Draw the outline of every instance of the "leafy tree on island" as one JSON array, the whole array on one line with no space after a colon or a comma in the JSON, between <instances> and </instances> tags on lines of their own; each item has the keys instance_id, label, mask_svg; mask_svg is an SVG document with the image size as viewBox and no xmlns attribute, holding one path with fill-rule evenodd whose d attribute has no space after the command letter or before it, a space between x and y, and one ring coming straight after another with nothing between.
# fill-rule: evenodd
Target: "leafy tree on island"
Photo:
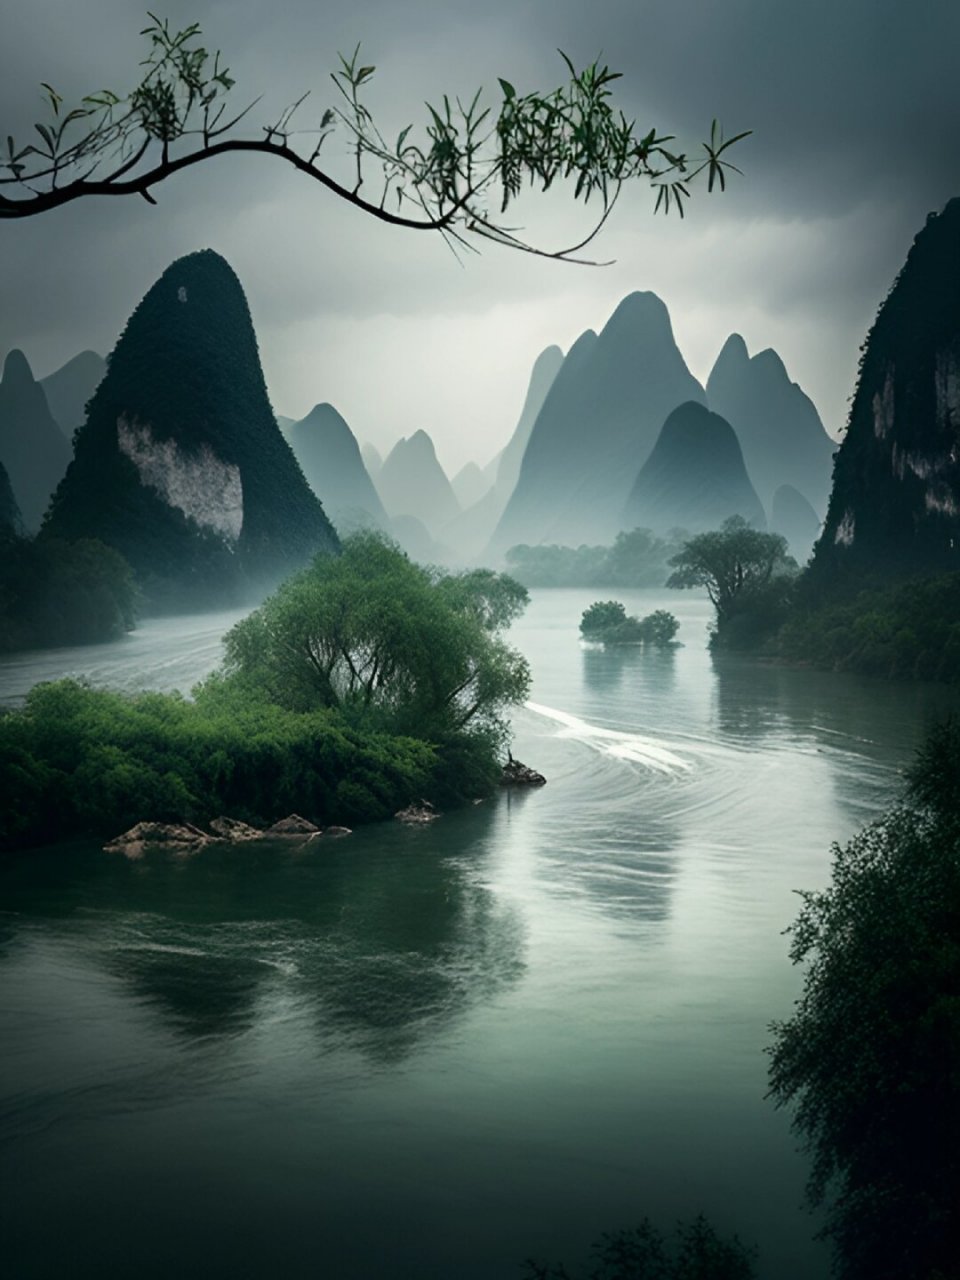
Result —
<instances>
[{"instance_id":1,"label":"leafy tree on island","mask_svg":"<svg viewBox=\"0 0 960 1280\"><path fill-rule=\"evenodd\" d=\"M808 963L801 998L791 1019L775 1024L770 1069L771 1094L779 1105L795 1104L794 1125L814 1156L809 1198L829 1206L825 1233L835 1244L836 1274L846 1280L945 1280L960 1274L960 836L960 728L955 722L934 729L910 774L906 799L857 835L845 848L835 847L832 883L824 892L802 892L803 907L792 929L791 960Z\"/></svg>"},{"instance_id":2,"label":"leafy tree on island","mask_svg":"<svg viewBox=\"0 0 960 1280\"><path fill-rule=\"evenodd\" d=\"M657 610L641 619L634 616L628 616L622 603L614 601L596 602L583 613L579 629L585 639L599 641L605 644L648 644L661 648L671 647L680 625L675 616L664 610Z\"/></svg>"},{"instance_id":3,"label":"leafy tree on island","mask_svg":"<svg viewBox=\"0 0 960 1280\"><path fill-rule=\"evenodd\" d=\"M696 159L672 147L673 135L639 131L612 102L611 84L620 76L596 61L579 72L563 54L570 81L548 92L521 93L503 78L498 109L483 104L481 90L470 97L445 95L438 107L427 105L428 119L419 135L408 126L388 142L363 99L376 68L361 64L358 47L331 76L337 95L332 106L308 115L305 93L253 136L238 136L236 129L255 103L233 111L228 97L235 83L219 56L204 49L197 22L178 30L151 14L143 33L150 43L140 80L129 93L100 89L69 110L52 86L44 85L51 113L26 144L9 137L0 166L0 219L32 216L84 197L138 194L155 204L154 188L174 174L219 155L236 152L269 155L297 169L342 200L378 220L410 229L439 232L454 246L469 247L478 240L570 261L601 229L626 182L641 179L653 184L657 209L682 211L693 181L703 177L709 190L724 188L731 166L724 155L746 132L726 140L715 121ZM503 217L527 185L547 190L560 179L574 182L574 199L600 202L594 226L578 244L550 252L532 246ZM325 143L336 129L347 139L347 170L337 177L325 163Z\"/></svg>"},{"instance_id":4,"label":"leafy tree on island","mask_svg":"<svg viewBox=\"0 0 960 1280\"><path fill-rule=\"evenodd\" d=\"M798 567L796 561L789 555L786 540L779 534L762 532L752 527L739 515L726 520L721 529L697 535L686 542L680 552L669 560L674 569L666 585L672 588L705 588L716 611L715 643L735 647L778 625L783 619L785 607Z\"/></svg>"},{"instance_id":5,"label":"leafy tree on island","mask_svg":"<svg viewBox=\"0 0 960 1280\"><path fill-rule=\"evenodd\" d=\"M318 555L307 569L289 578L262 606L232 628L225 638L225 675L257 687L270 701L295 712L334 707L351 721L431 740L465 732L487 734L501 742L508 732L501 712L525 698L530 680L528 662L504 642L501 632L526 604L527 591L508 577L484 570L448 576L414 565L397 546L381 535L364 531L343 541L341 556Z\"/></svg>"}]
</instances>

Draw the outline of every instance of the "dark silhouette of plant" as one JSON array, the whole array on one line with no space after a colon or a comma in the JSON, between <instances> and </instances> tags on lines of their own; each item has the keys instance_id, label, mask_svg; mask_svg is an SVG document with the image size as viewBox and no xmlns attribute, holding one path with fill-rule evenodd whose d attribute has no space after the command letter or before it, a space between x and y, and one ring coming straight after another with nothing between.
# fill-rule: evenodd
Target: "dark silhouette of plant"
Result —
<instances>
[{"instance_id":1,"label":"dark silhouette of plant","mask_svg":"<svg viewBox=\"0 0 960 1280\"><path fill-rule=\"evenodd\" d=\"M138 194L155 204L153 189L173 174L218 155L235 152L268 154L288 163L358 209L382 221L413 229L439 232L453 245L469 247L468 237L570 261L595 236L608 217L625 181L648 180L656 192L656 210L683 212L693 181L704 176L708 190L723 189L732 167L725 154L746 133L725 140L716 120L696 159L672 148L673 137L652 129L642 134L613 103L611 85L620 75L596 61L580 71L561 53L570 80L552 91L521 93L503 78L498 109L483 104L481 90L468 99L445 95L438 106L427 105L427 121L418 134L409 125L388 142L363 98L376 67L360 63L359 45L332 76L337 96L333 104L307 119L306 92L252 137L234 133L256 102L231 112L229 96L235 84L218 51L211 55L202 43L199 23L175 30L152 13L142 34L150 41L140 81L126 94L103 88L69 110L50 84L43 85L50 107L48 120L35 124L36 138L25 144L8 137L0 163L0 219L33 216L86 196ZM572 181L576 200L599 200L600 214L581 243L551 252L535 248L502 218L527 185L546 191L558 180ZM321 162L326 141L338 129L349 140L349 172L337 177Z\"/></svg>"},{"instance_id":2,"label":"dark silhouette of plant","mask_svg":"<svg viewBox=\"0 0 960 1280\"><path fill-rule=\"evenodd\" d=\"M753 1255L735 1236L728 1240L721 1238L702 1214L691 1221L678 1223L673 1248L668 1244L663 1235L647 1218L636 1228L603 1234L592 1246L594 1264L585 1280L751 1280L755 1275ZM527 1260L525 1280L575 1280L562 1264L553 1265Z\"/></svg>"},{"instance_id":3,"label":"dark silhouette of plant","mask_svg":"<svg viewBox=\"0 0 960 1280\"><path fill-rule=\"evenodd\" d=\"M847 1280L943 1280L960 1275L960 794L956 781L960 752L960 731L954 722L933 731L910 774L906 799L841 847L835 845L832 884L822 892L802 892L803 907L792 928L791 960L808 964L802 993L792 1018L773 1025L774 1042L770 1050L770 1093L778 1105L794 1104L794 1125L814 1158L808 1196L829 1209L824 1234L833 1241L837 1274Z\"/></svg>"}]
</instances>

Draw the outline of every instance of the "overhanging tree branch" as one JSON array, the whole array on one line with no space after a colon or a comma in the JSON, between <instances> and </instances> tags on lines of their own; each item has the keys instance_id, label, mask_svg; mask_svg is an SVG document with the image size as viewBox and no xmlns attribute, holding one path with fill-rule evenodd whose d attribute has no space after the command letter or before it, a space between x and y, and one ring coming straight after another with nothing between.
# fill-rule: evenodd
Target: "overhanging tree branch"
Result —
<instances>
[{"instance_id":1,"label":"overhanging tree branch","mask_svg":"<svg viewBox=\"0 0 960 1280\"><path fill-rule=\"evenodd\" d=\"M139 83L125 95L104 88L65 112L61 96L44 84L51 116L34 126L36 138L22 147L7 135L5 156L0 147L0 220L32 217L89 196L139 195L156 204L154 189L173 175L214 157L234 153L265 154L284 161L354 207L380 221L413 230L439 232L452 245L471 247L471 241L488 241L516 250L571 262L603 227L626 181L646 180L656 193L655 210L683 212L691 183L704 176L708 191L725 188L727 172L738 172L723 155L747 133L725 140L715 121L698 159L672 149L673 137L651 130L642 136L612 100L611 84L620 76L596 61L579 73L562 53L570 81L547 93L520 94L507 80L499 80L502 97L497 113L483 103L480 90L468 101L444 96L439 107L426 103L427 121L417 135L409 125L389 144L363 98L376 68L360 64L359 45L331 76L339 98L307 130L293 130L294 116L303 117L308 93L295 100L259 137L228 136L248 115L257 99L224 120L234 81L217 53L210 55L200 42L201 30L196 22L178 31L152 14L143 34L150 44ZM559 180L573 183L573 198L587 205L595 197L601 208L589 232L563 250L540 249L501 219L527 186L547 191ZM337 129L346 134L348 172L340 177L319 161L327 138ZM373 167L377 170L376 196L360 195Z\"/></svg>"}]
</instances>

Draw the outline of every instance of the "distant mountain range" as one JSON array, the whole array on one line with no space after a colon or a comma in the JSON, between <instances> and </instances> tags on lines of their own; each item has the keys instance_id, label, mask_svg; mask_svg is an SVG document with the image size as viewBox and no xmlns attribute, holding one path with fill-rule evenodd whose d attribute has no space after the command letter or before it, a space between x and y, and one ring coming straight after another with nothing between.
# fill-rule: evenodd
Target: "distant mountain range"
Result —
<instances>
[{"instance_id":1,"label":"distant mountain range","mask_svg":"<svg viewBox=\"0 0 960 1280\"><path fill-rule=\"evenodd\" d=\"M685 401L705 402L704 390L689 371L676 344L666 306L654 293L632 293L621 302L599 335L588 329L573 345L551 385L532 428L515 487L491 541L490 550L497 556L516 543L557 542L567 544L610 542L620 528L620 518L634 482L670 412Z\"/></svg>"},{"instance_id":2,"label":"distant mountain range","mask_svg":"<svg viewBox=\"0 0 960 1280\"><path fill-rule=\"evenodd\" d=\"M222 257L207 249L175 261L146 294L126 325L91 402L87 420L76 436L76 454L56 492L44 531L65 538L95 537L117 548L131 564L150 604L156 608L194 607L242 599L263 590L318 551L336 550L337 536L281 434L268 399L247 302L237 277Z\"/></svg>"},{"instance_id":3,"label":"distant mountain range","mask_svg":"<svg viewBox=\"0 0 960 1280\"><path fill-rule=\"evenodd\" d=\"M386 457L376 479L376 486L386 512L391 518L404 517L419 520L433 538L460 513L461 508L450 482L439 462L430 436L422 429L407 438L401 438Z\"/></svg>"},{"instance_id":4,"label":"distant mountain range","mask_svg":"<svg viewBox=\"0 0 960 1280\"><path fill-rule=\"evenodd\" d=\"M783 484L790 484L821 514L825 512L830 491L833 453L838 445L827 433L811 400L789 377L780 356L769 347L750 358L744 339L737 333L728 337L707 380L707 404L734 427L741 446L748 473L767 512L771 512L774 492Z\"/></svg>"},{"instance_id":5,"label":"distant mountain range","mask_svg":"<svg viewBox=\"0 0 960 1280\"><path fill-rule=\"evenodd\" d=\"M68 441L72 440L73 432L84 423L86 416L86 406L106 372L106 360L94 351L87 350L80 353L54 372L39 380L45 394L50 411Z\"/></svg>"},{"instance_id":6,"label":"distant mountain range","mask_svg":"<svg viewBox=\"0 0 960 1280\"><path fill-rule=\"evenodd\" d=\"M70 444L51 413L43 388L36 380L25 356L21 350L13 350L6 357L0 382L0 464L5 468L26 529L29 533L37 533L52 494L67 469L71 455Z\"/></svg>"},{"instance_id":7,"label":"distant mountain range","mask_svg":"<svg viewBox=\"0 0 960 1280\"><path fill-rule=\"evenodd\" d=\"M390 521L364 464L359 445L348 424L332 405L323 403L315 406L308 416L289 427L288 439L307 481L339 533L344 534L366 526L388 530Z\"/></svg>"}]
</instances>

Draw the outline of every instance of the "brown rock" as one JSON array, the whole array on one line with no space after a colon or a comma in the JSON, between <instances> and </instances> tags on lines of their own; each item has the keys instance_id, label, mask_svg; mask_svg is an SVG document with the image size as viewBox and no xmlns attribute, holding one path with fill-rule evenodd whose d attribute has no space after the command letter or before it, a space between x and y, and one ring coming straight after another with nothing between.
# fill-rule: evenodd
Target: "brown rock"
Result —
<instances>
[{"instance_id":1,"label":"brown rock","mask_svg":"<svg viewBox=\"0 0 960 1280\"><path fill-rule=\"evenodd\" d=\"M263 838L264 833L260 830L236 819L224 816L219 816L210 822L210 828L216 835L232 842L242 842Z\"/></svg>"},{"instance_id":2,"label":"brown rock","mask_svg":"<svg viewBox=\"0 0 960 1280\"><path fill-rule=\"evenodd\" d=\"M288 838L304 838L319 833L320 829L316 825L296 814L292 814L269 827L262 833L264 837L273 838L279 837Z\"/></svg>"},{"instance_id":3,"label":"brown rock","mask_svg":"<svg viewBox=\"0 0 960 1280\"><path fill-rule=\"evenodd\" d=\"M352 834L352 830L343 826L331 825L323 829L323 835L327 837L342 837Z\"/></svg>"},{"instance_id":4,"label":"brown rock","mask_svg":"<svg viewBox=\"0 0 960 1280\"><path fill-rule=\"evenodd\" d=\"M503 767L501 774L500 784L504 786L517 786L538 787L546 784L546 778L541 774L510 756L507 763Z\"/></svg>"},{"instance_id":5,"label":"brown rock","mask_svg":"<svg viewBox=\"0 0 960 1280\"><path fill-rule=\"evenodd\" d=\"M139 858L149 846L165 847L179 852L194 851L210 843L212 838L199 828L190 823L172 824L149 822L141 822L103 846L105 852L120 852L131 858Z\"/></svg>"},{"instance_id":6,"label":"brown rock","mask_svg":"<svg viewBox=\"0 0 960 1280\"><path fill-rule=\"evenodd\" d=\"M395 819L402 822L413 825L425 825L435 820L439 815L428 801L423 800L418 804L413 804L395 813Z\"/></svg>"}]
</instances>

